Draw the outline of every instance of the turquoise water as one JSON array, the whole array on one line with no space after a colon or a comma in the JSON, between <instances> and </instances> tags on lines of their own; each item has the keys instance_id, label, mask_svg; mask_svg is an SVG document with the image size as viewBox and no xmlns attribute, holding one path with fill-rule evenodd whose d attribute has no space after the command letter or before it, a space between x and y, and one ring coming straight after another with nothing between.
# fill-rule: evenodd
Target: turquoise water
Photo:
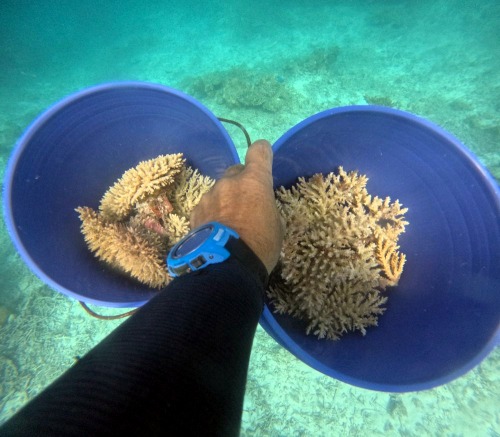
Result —
<instances>
[{"instance_id":1,"label":"turquoise water","mask_svg":"<svg viewBox=\"0 0 500 437\"><path fill-rule=\"evenodd\" d=\"M218 1L152 2L113 1L55 2L3 1L0 7L0 178L16 139L33 118L52 103L77 90L110 80L147 80L172 86L193 95L219 116L242 121L253 138L264 137L273 142L300 120L325 109L343 105L372 103L395 107L426 117L459 137L500 181L500 128L499 124L500 78L500 4L496 1L345 2ZM276 344L259 327L252 352L242 426L243 436L500 436L500 348L496 349L480 366L454 382L432 390L403 394L378 393L346 385L312 370ZM104 322L88 317L76 302L54 292L32 275L22 263L9 241L2 218L0 241L0 421L4 421L111 331L120 322ZM228 127L243 157L245 141L238 131Z\"/></svg>"}]
</instances>

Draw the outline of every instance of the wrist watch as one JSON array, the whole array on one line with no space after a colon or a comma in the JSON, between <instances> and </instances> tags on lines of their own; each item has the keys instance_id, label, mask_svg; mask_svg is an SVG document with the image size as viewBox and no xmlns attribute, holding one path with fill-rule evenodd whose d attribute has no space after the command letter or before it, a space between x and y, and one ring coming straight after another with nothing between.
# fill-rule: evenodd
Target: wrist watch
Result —
<instances>
[{"instance_id":1,"label":"wrist watch","mask_svg":"<svg viewBox=\"0 0 500 437\"><path fill-rule=\"evenodd\" d=\"M169 253L166 260L168 269L171 276L176 277L194 271L203 269L210 265L223 262L231 257L238 259L241 263L252 271L256 273L265 286L267 283L268 275L267 270L263 263L246 243L241 239L236 231L218 222L210 222L192 230L173 247Z\"/></svg>"}]
</instances>

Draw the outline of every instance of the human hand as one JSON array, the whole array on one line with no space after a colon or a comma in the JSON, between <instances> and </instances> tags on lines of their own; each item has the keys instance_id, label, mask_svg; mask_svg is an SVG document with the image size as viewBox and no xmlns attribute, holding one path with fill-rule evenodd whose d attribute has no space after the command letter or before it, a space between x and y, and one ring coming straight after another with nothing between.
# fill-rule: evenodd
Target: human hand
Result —
<instances>
[{"instance_id":1,"label":"human hand","mask_svg":"<svg viewBox=\"0 0 500 437\"><path fill-rule=\"evenodd\" d=\"M284 232L280 216L277 208L273 189L272 166L273 153L269 142L265 140L257 140L249 147L245 161L245 165L240 164L228 168L222 178L218 180L212 189L203 196L201 200L191 213L190 221L193 229L211 221L217 221L235 230L243 241L249 246L265 265L269 274L277 263L282 245Z\"/></svg>"}]
</instances>

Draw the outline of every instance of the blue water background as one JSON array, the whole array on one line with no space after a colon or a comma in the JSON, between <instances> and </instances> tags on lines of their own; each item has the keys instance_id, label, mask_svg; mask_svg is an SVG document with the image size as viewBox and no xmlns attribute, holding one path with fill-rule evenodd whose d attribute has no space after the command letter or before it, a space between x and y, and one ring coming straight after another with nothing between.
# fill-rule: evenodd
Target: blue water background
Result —
<instances>
[{"instance_id":1,"label":"blue water background","mask_svg":"<svg viewBox=\"0 0 500 437\"><path fill-rule=\"evenodd\" d=\"M195 96L217 115L242 121L253 138L265 137L273 142L296 123L313 114L331 107L356 104L378 104L406 110L430 119L459 137L500 181L500 2L492 0L479 2L463 0L419 1L202 1L3 1L0 5L0 178L17 138L37 114L67 94L98 83L117 80L146 80L172 86ZM404 394L378 393L352 387L319 374L283 350L259 327L251 359L242 428L243 436L429 436L500 436L500 352L498 348L478 368L454 382L429 391ZM7 419L114 328L120 322L102 322L86 316L77 303L55 293L34 277L19 259L8 238L2 216L0 228L0 422ZM228 127L243 158L245 150L244 138L236 128Z\"/></svg>"}]
</instances>

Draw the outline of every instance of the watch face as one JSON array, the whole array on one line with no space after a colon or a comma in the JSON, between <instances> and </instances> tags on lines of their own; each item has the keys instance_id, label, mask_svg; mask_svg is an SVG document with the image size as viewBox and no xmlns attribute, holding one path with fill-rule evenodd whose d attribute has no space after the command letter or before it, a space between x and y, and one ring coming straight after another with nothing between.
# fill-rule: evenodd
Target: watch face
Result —
<instances>
[{"instance_id":1,"label":"watch face","mask_svg":"<svg viewBox=\"0 0 500 437\"><path fill-rule=\"evenodd\" d=\"M190 234L177 246L171 255L175 259L179 258L188 254L192 252L198 248L209 237L212 232L214 228L212 225L207 225Z\"/></svg>"}]
</instances>

